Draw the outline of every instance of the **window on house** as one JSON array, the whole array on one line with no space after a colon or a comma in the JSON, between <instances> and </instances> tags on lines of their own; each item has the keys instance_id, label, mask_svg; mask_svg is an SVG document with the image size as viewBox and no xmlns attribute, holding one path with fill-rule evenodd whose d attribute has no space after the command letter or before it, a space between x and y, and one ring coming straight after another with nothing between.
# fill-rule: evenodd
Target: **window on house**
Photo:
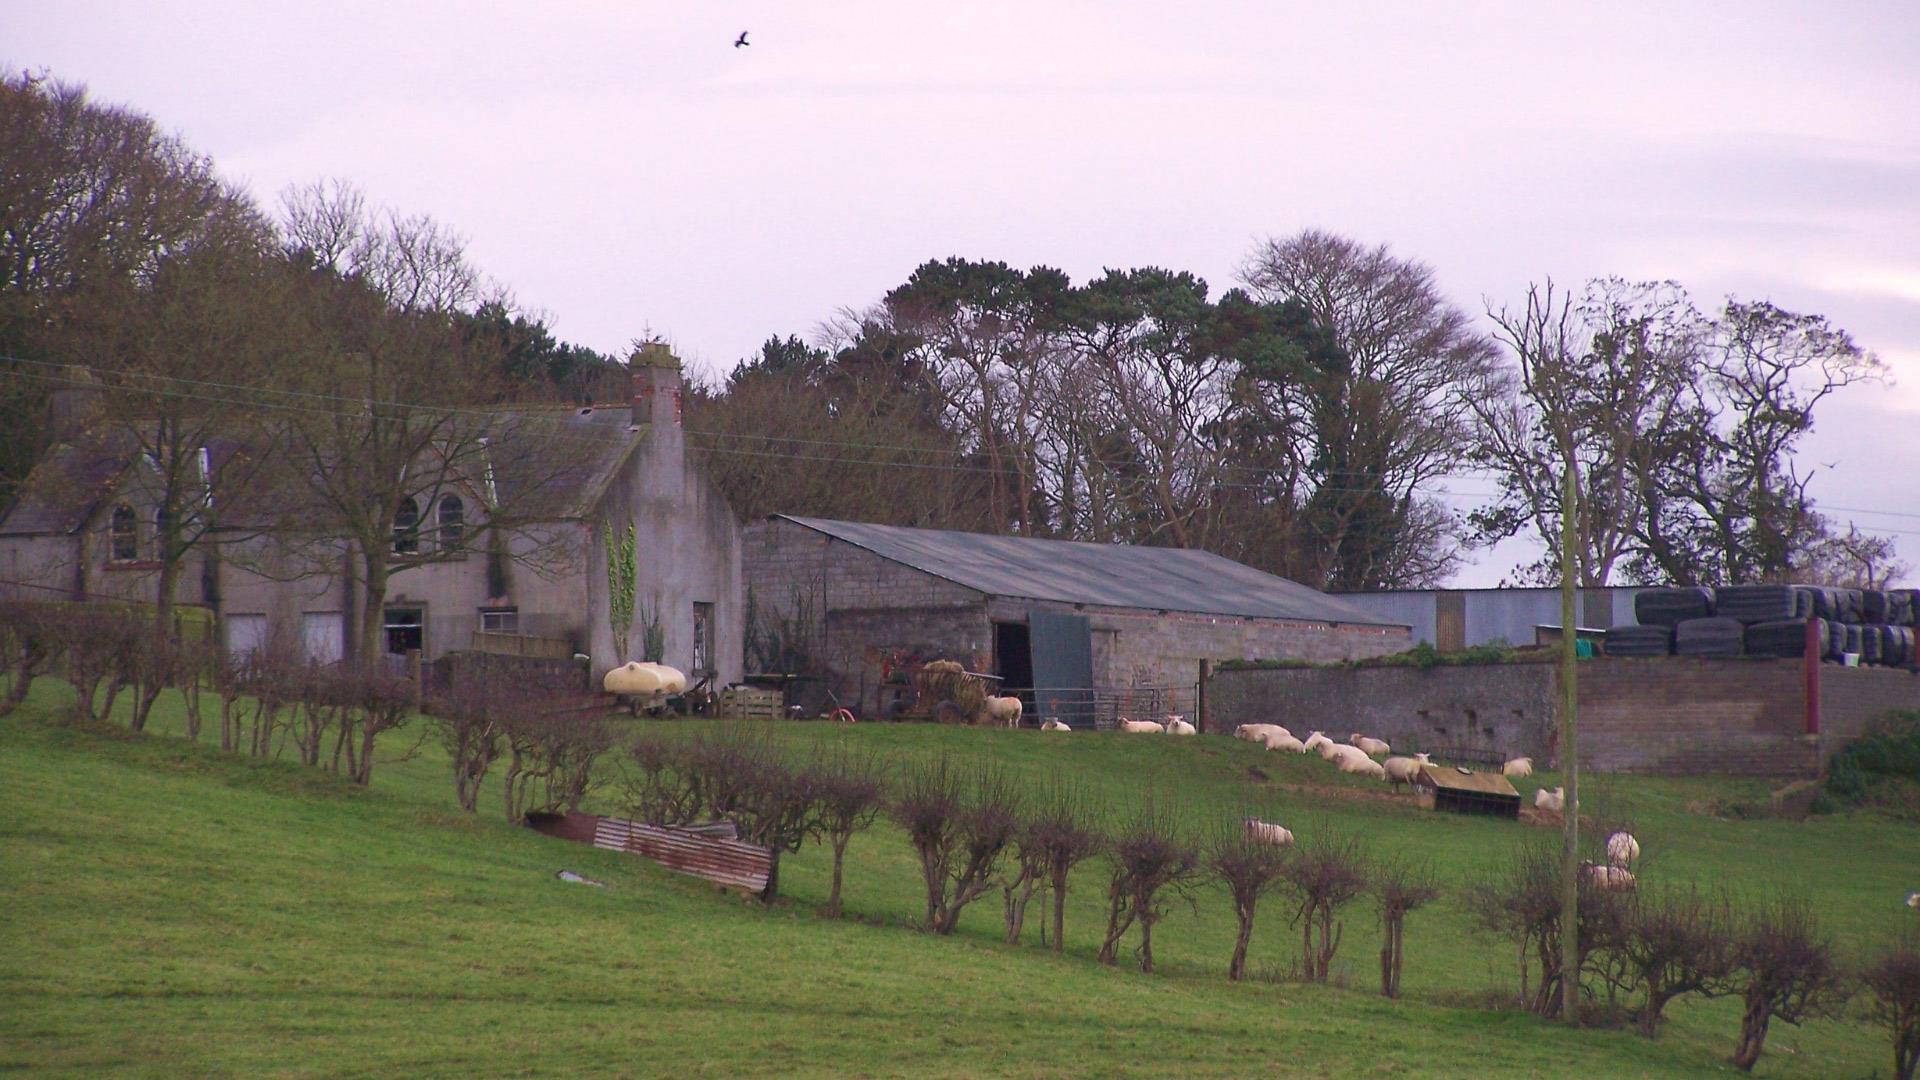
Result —
<instances>
[{"instance_id":1,"label":"window on house","mask_svg":"<svg viewBox=\"0 0 1920 1080\"><path fill-rule=\"evenodd\" d=\"M481 628L484 632L505 633L519 633L517 607L490 607L480 609Z\"/></svg>"},{"instance_id":2,"label":"window on house","mask_svg":"<svg viewBox=\"0 0 1920 1080\"><path fill-rule=\"evenodd\" d=\"M443 550L453 550L459 547L464 534L464 501L456 495L448 494L440 499L437 511L437 528L438 546Z\"/></svg>"},{"instance_id":3,"label":"window on house","mask_svg":"<svg viewBox=\"0 0 1920 1080\"><path fill-rule=\"evenodd\" d=\"M690 671L705 674L713 672L714 604L697 602L693 604L693 622L692 651Z\"/></svg>"},{"instance_id":4,"label":"window on house","mask_svg":"<svg viewBox=\"0 0 1920 1080\"><path fill-rule=\"evenodd\" d=\"M419 505L413 497L406 497L400 504L394 518L392 550L398 554L413 554L419 551Z\"/></svg>"},{"instance_id":5,"label":"window on house","mask_svg":"<svg viewBox=\"0 0 1920 1080\"><path fill-rule=\"evenodd\" d=\"M386 636L386 652L396 654L403 654L411 650L423 649L424 640L424 610L419 608L387 608L384 614L384 628Z\"/></svg>"},{"instance_id":6,"label":"window on house","mask_svg":"<svg viewBox=\"0 0 1920 1080\"><path fill-rule=\"evenodd\" d=\"M112 560L118 562L136 561L139 556L139 543L137 519L132 507L122 503L113 510L110 521L110 551Z\"/></svg>"}]
</instances>

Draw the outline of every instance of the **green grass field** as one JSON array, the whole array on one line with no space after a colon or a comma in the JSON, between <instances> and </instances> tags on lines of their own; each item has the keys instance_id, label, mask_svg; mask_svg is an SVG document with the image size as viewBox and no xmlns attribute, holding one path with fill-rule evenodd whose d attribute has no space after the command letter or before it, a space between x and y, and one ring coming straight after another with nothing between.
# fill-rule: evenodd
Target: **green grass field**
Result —
<instances>
[{"instance_id":1,"label":"green grass field","mask_svg":"<svg viewBox=\"0 0 1920 1080\"><path fill-rule=\"evenodd\" d=\"M1254 943L1254 981L1225 982L1234 924L1225 896L1209 889L1174 907L1155 933L1156 975L1100 967L1092 959L1104 915L1102 869L1092 864L1075 879L1063 959L1041 950L1031 916L1026 943L1003 945L997 893L974 905L950 940L912 930L921 905L917 868L901 835L885 825L853 841L844 920L819 918L830 859L814 847L782 862L783 900L769 909L635 859L509 828L493 801L475 818L458 812L437 746L380 765L370 792L311 769L226 756L176 737L165 703L147 737L61 723L66 688L43 680L25 708L0 723L0 1068L69 1075L666 1075L1245 1076L1690 1076L1724 1071L1738 1023L1734 1001L1681 1002L1656 1042L1622 1030L1570 1030L1494 1004L1514 990L1512 946L1477 934L1451 897L1411 917L1403 1001L1377 996L1378 926L1363 901L1349 908L1334 988L1281 980L1299 945L1279 898L1268 901ZM1419 812L1408 803L1345 797L1363 786L1320 763L1229 740L871 725L850 727L779 725L776 736L800 744L843 739L890 754L989 758L1031 780L1074 779L1117 815L1149 793L1200 829L1254 811L1295 828L1358 831L1375 850L1431 859L1444 883L1456 888L1541 830ZM1717 817L1724 806L1764 798L1764 784L1610 777L1605 794L1629 812L1646 852L1643 880L1702 880L1750 893L1781 885L1811 896L1850 955L1880 943L1909 919L1920 827L1867 811L1795 822ZM1889 1068L1885 1036L1854 1018L1774 1031L1758 1076L1858 1078ZM555 880L563 866L609 882L600 890ZM403 731L383 746L396 759L417 741Z\"/></svg>"}]
</instances>

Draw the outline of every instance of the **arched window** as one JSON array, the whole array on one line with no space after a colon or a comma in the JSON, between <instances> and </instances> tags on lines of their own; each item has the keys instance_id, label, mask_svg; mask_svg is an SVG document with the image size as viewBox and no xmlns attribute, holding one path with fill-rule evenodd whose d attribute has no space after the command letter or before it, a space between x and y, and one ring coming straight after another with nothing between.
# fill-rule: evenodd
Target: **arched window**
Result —
<instances>
[{"instance_id":1,"label":"arched window","mask_svg":"<svg viewBox=\"0 0 1920 1080\"><path fill-rule=\"evenodd\" d=\"M452 550L459 547L464 534L464 502L458 495L448 494L440 499L437 512L437 524L438 546L443 550Z\"/></svg>"},{"instance_id":2,"label":"arched window","mask_svg":"<svg viewBox=\"0 0 1920 1080\"><path fill-rule=\"evenodd\" d=\"M413 497L406 497L401 502L394 517L392 549L396 554L413 554L419 551L419 505Z\"/></svg>"},{"instance_id":3,"label":"arched window","mask_svg":"<svg viewBox=\"0 0 1920 1080\"><path fill-rule=\"evenodd\" d=\"M120 504L113 510L110 521L111 560L118 562L129 562L138 560L138 528L136 515L132 508L125 504Z\"/></svg>"}]
</instances>

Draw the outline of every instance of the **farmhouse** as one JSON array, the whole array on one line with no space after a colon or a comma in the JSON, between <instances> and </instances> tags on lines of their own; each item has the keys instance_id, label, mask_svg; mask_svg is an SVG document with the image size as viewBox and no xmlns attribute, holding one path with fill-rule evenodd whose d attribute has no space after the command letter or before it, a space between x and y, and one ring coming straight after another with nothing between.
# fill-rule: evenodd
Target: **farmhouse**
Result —
<instances>
[{"instance_id":1,"label":"farmhouse","mask_svg":"<svg viewBox=\"0 0 1920 1080\"><path fill-rule=\"evenodd\" d=\"M397 663L471 649L566 659L589 654L595 675L619 663L609 623L605 531L634 527L637 601L628 653L637 654L651 625L664 662L722 683L738 679L743 626L738 523L729 507L686 449L680 365L663 346L649 346L631 361L631 400L611 407L526 407L499 413L503 436L470 475L400 509L392 536L396 554L417 555L443 543L442 558L399 570L392 578L383 604L381 650ZM66 393L55 401L57 444L0 522L0 596L24 599L152 601L157 591L156 512L147 465L126 441L87 425L85 404ZM284 553L291 536L259 534L266 518L210 489L207 500L222 511L220 532L189 550L173 601L212 609L230 649L244 652L274 641L289 642L316 663L336 661L353 650L365 594L352 572L345 540L304 536L300 559ZM515 525L496 532L499 544L461 544L498 504L515 508ZM204 474L217 476L222 455L248 452L242 445L206 448Z\"/></svg>"},{"instance_id":2,"label":"farmhouse","mask_svg":"<svg viewBox=\"0 0 1920 1080\"><path fill-rule=\"evenodd\" d=\"M747 665L753 670L804 670L822 677L833 697L864 715L882 715L905 705L903 672L932 659L949 659L998 678L1002 693L1031 694L1029 719L1105 724L1118 716L1178 712L1206 722L1200 691L1209 664L1228 659L1344 660L1403 651L1410 645L1407 627L1353 608L1339 599L1204 551L983 535L778 515L746 529L742 560L748 595Z\"/></svg>"}]
</instances>

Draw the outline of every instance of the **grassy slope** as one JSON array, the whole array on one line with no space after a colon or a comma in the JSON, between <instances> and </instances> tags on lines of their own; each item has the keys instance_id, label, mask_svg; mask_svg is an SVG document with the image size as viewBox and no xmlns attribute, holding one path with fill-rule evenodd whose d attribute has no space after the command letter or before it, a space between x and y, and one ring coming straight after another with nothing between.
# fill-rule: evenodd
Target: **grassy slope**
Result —
<instances>
[{"instance_id":1,"label":"grassy slope","mask_svg":"<svg viewBox=\"0 0 1920 1080\"><path fill-rule=\"evenodd\" d=\"M1090 960L1101 907L1095 873L1080 876L1070 909L1067 958L998 943L997 896L975 905L955 940L933 940L901 925L918 914L917 875L904 842L889 828L858 838L850 856L848 921L818 920L827 860L812 848L782 864L788 901L769 911L627 857L562 843L453 811L442 758L432 748L380 767L371 794L300 767L243 762L163 736L133 739L46 724L65 693L43 685L23 715L0 722L0 892L0 1064L94 1072L297 1074L531 1072L1135 1075L1353 1074L1681 1076L1720 1069L1736 1023L1731 1001L1682 1005L1657 1043L1619 1031L1571 1031L1473 1004L1513 980L1508 947L1470 934L1464 914L1449 904L1416 914L1408 929L1407 1001L1393 1004L1368 993L1378 938L1365 908L1351 908L1342 959L1352 990L1221 979L1233 927L1225 900L1209 891L1173 910L1155 937L1160 976L1102 969ZM847 738L893 753L987 755L1034 779L1071 775L1109 806L1125 807L1149 789L1200 823L1257 808L1297 828L1359 829L1379 848L1428 857L1455 886L1536 831L1327 797L1327 767L1234 742L877 726L782 726L795 743ZM1713 820L1698 805L1758 790L1735 784L1642 779L1615 784L1649 853L1645 876L1789 884L1816 897L1845 943L1865 942L1895 926L1917 842L1913 827L1862 814L1797 823ZM1851 1021L1776 1031L1760 1076L1857 1076L1884 1064L1882 1038ZM1284 967L1297 945L1274 902L1255 938L1255 966ZM609 881L605 891L556 882L561 865Z\"/></svg>"}]
</instances>

